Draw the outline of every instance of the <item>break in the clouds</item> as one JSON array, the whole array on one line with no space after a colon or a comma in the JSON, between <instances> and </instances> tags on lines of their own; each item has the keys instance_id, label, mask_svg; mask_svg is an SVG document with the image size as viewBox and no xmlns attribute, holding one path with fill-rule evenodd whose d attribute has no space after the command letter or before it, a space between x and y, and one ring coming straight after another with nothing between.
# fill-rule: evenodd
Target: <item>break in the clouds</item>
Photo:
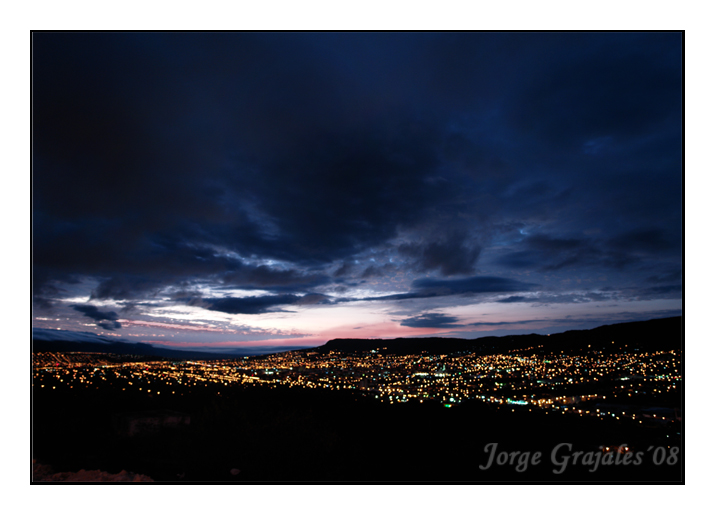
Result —
<instances>
[{"instance_id":1,"label":"break in the clouds","mask_svg":"<svg viewBox=\"0 0 715 515\"><path fill-rule=\"evenodd\" d=\"M608 313L651 313L682 309L682 34L677 32L435 33L126 33L33 32L33 278L35 325L82 331L90 320L98 330L177 343L196 342L198 331L168 330L195 319L215 321L213 329L239 327L249 335L309 335L317 341L339 336L388 336L428 334L461 326L487 330L507 320L522 320L536 328L547 318L566 330L588 320L608 320ZM136 324L122 324L117 313L130 313Z\"/></svg>"}]
</instances>

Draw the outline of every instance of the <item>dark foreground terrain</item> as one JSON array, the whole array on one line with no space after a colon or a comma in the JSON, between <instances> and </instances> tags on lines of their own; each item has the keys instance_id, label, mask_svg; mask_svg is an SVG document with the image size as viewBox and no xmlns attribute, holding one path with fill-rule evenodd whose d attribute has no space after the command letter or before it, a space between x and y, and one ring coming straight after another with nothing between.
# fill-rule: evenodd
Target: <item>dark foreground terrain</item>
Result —
<instances>
[{"instance_id":1,"label":"dark foreground terrain","mask_svg":"<svg viewBox=\"0 0 715 515\"><path fill-rule=\"evenodd\" d=\"M115 474L123 470L151 477L154 481L269 482L621 482L683 482L681 427L655 425L650 427L527 409L498 408L477 402L466 402L449 408L437 403L385 404L347 392L245 387L223 388L219 396L208 386L205 392L163 399L99 386L95 389L68 391L35 388L33 403L33 458L57 471L100 470ZM190 416L190 424L131 436L122 436L116 421L122 413L159 409L177 410ZM628 445L629 453L611 451L622 444ZM487 467L492 449L495 460Z\"/></svg>"}]
</instances>

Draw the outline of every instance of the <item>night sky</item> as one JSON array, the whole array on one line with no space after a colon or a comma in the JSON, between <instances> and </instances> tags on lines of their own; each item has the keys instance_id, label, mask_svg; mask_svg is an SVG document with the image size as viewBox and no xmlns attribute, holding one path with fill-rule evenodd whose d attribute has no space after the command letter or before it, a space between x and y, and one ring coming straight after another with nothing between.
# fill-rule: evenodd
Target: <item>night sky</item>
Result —
<instances>
[{"instance_id":1,"label":"night sky","mask_svg":"<svg viewBox=\"0 0 715 515\"><path fill-rule=\"evenodd\" d=\"M490 335L557 332L682 314L682 33L485 33L33 33L33 135L33 327L94 333L128 340L190 348L284 348L320 345L336 337L385 338L434 335L472 338Z\"/></svg>"}]
</instances>

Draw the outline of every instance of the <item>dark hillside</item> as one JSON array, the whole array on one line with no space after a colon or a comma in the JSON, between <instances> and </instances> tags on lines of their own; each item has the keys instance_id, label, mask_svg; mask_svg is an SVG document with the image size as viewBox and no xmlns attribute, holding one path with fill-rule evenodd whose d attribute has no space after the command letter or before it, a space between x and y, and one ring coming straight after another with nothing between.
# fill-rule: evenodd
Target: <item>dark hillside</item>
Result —
<instances>
[{"instance_id":1,"label":"dark hillside","mask_svg":"<svg viewBox=\"0 0 715 515\"><path fill-rule=\"evenodd\" d=\"M384 353L401 354L425 352L432 354L447 354L456 352L501 353L542 346L544 351L549 352L580 353L588 350L602 350L608 352L619 352L638 349L651 351L681 348L683 335L682 317L668 318L608 325L588 330L569 331L562 333L547 335L534 334L498 337L487 337L469 340L452 338L401 338L388 340L376 339L333 339L318 349L322 351L361 352L375 350Z\"/></svg>"}]
</instances>

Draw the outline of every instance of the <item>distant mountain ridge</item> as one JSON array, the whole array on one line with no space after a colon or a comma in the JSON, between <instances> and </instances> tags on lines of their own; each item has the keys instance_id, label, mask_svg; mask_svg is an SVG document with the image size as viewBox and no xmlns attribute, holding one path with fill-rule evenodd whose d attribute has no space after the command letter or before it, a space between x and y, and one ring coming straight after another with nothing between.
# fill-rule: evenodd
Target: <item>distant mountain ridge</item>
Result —
<instances>
[{"instance_id":1,"label":"distant mountain ridge","mask_svg":"<svg viewBox=\"0 0 715 515\"><path fill-rule=\"evenodd\" d=\"M33 328L33 336L32 351L37 352L96 352L131 355L153 356L177 360L201 360L234 359L239 356L236 354L177 350L160 348L149 344L131 341L118 338L110 338L87 332L66 331L38 328Z\"/></svg>"},{"instance_id":2,"label":"distant mountain ridge","mask_svg":"<svg viewBox=\"0 0 715 515\"><path fill-rule=\"evenodd\" d=\"M683 336L682 316L651 320L607 325L587 330L574 330L548 335L531 334L495 337L491 336L474 339L438 338L440 337L383 339L333 339L317 349L322 352L336 351L351 352L377 351L390 354L400 354L426 352L433 354L446 354L463 351L485 353L506 352L540 346L546 351L582 352L588 349L610 352L621 352L625 350L670 350L682 348Z\"/></svg>"},{"instance_id":3,"label":"distant mountain ridge","mask_svg":"<svg viewBox=\"0 0 715 515\"><path fill-rule=\"evenodd\" d=\"M610 352L621 352L625 350L670 350L683 348L684 327L680 316L646 321L621 323L601 326L590 330L575 330L549 335L532 334L495 337L491 336L474 339L442 338L436 337L384 339L334 339L321 346L308 349L284 349L305 352L362 352L373 351L390 354L403 354L425 352L432 354L448 354L458 352L474 352L484 354L507 352L537 347L546 352L562 351L566 353L580 353L589 349ZM80 332L33 328L32 351L37 352L97 352L130 355L153 356L175 360L206 360L233 359L245 355L237 353L218 353L189 350L176 350L157 347L150 344L106 337L87 332Z\"/></svg>"}]
</instances>

